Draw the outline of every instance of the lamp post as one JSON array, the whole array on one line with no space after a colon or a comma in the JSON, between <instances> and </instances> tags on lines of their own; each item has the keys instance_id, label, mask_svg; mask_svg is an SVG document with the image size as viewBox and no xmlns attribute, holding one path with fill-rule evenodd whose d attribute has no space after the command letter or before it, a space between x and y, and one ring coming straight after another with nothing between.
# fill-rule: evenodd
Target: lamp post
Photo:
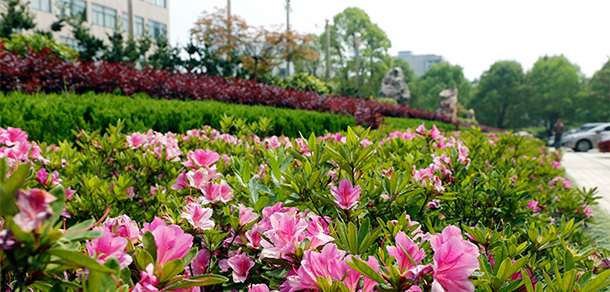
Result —
<instances>
[{"instance_id":1,"label":"lamp post","mask_svg":"<svg viewBox=\"0 0 610 292\"><path fill-rule=\"evenodd\" d=\"M356 74L355 78L356 88L356 92L360 91L359 90L359 66L360 68L359 59L359 46L361 39L360 40L361 34L359 33L355 33L355 45L354 43L355 49L355 59Z\"/></svg>"}]
</instances>

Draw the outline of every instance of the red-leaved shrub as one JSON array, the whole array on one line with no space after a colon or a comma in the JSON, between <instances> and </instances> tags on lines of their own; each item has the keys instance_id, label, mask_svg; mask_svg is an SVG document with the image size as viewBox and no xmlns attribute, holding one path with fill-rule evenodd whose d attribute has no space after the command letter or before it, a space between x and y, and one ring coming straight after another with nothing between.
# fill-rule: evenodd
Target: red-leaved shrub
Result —
<instances>
[{"instance_id":1,"label":"red-leaved shrub","mask_svg":"<svg viewBox=\"0 0 610 292\"><path fill-rule=\"evenodd\" d=\"M348 115L353 116L359 124L365 124L374 128L378 127L385 116L434 120L451 123L451 119L441 116L434 112L428 112L397 105L393 105L342 96L322 95L312 91L301 92L240 79L213 77L202 75L147 68L143 70L135 70L130 64L101 62L74 63L56 58L50 51L32 52L24 57L12 52L6 51L0 42L0 90L6 92L10 91L60 93L67 90L80 94L91 91L98 93L111 93L120 88L122 94L131 96L137 93L145 93L152 97L168 99L214 100L223 102L252 105L262 105ZM468 125L457 122L460 127Z\"/></svg>"}]
</instances>

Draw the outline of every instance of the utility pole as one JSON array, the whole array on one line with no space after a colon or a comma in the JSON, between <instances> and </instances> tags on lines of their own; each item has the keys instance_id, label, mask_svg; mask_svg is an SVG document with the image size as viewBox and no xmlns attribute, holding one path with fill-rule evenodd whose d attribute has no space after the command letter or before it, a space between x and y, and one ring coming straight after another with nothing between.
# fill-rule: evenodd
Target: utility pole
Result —
<instances>
[{"instance_id":1,"label":"utility pole","mask_svg":"<svg viewBox=\"0 0 610 292\"><path fill-rule=\"evenodd\" d=\"M287 26L286 27L286 31L287 35L288 35L290 28L289 15L290 17L290 0L286 0L286 22ZM286 61L286 79L290 74L290 63L288 59Z\"/></svg>"},{"instance_id":2,"label":"utility pole","mask_svg":"<svg viewBox=\"0 0 610 292\"><path fill-rule=\"evenodd\" d=\"M326 81L328 82L330 78L330 30L329 21L327 18L326 23L326 28L325 26L326 32Z\"/></svg>"},{"instance_id":3,"label":"utility pole","mask_svg":"<svg viewBox=\"0 0 610 292\"><path fill-rule=\"evenodd\" d=\"M132 0L128 0L128 33L129 39L133 39L134 34L133 31L133 25L134 21L133 16L133 7Z\"/></svg>"},{"instance_id":4,"label":"utility pole","mask_svg":"<svg viewBox=\"0 0 610 292\"><path fill-rule=\"evenodd\" d=\"M230 22L231 16L231 0L227 0L227 18Z\"/></svg>"},{"instance_id":5,"label":"utility pole","mask_svg":"<svg viewBox=\"0 0 610 292\"><path fill-rule=\"evenodd\" d=\"M359 90L359 66L360 68L359 59L359 49L360 37L360 33L356 33L355 36L356 36L355 45L355 50L356 74L355 78L357 93Z\"/></svg>"}]
</instances>

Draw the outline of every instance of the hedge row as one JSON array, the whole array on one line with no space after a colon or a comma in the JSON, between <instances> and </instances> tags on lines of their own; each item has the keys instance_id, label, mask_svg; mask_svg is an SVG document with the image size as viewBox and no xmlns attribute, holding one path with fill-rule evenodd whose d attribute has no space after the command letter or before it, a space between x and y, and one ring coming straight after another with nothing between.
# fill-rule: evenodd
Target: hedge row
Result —
<instances>
[{"instance_id":1,"label":"hedge row","mask_svg":"<svg viewBox=\"0 0 610 292\"><path fill-rule=\"evenodd\" d=\"M0 91L6 92L11 91L58 93L68 90L81 94L86 92L109 93L119 90L125 95L132 96L137 93L145 93L151 96L166 99L195 100L213 100L231 103L254 105L264 105L282 108L289 108L349 115L353 116L358 123L377 128L382 122L382 117L393 117L414 118L450 122L450 119L441 116L434 112L427 112L406 107L340 96L322 95L312 91L301 92L239 79L230 79L152 69L136 70L125 64L100 62L94 63L74 63L60 60L47 50L22 57L17 54L4 50L0 43Z\"/></svg>"},{"instance_id":2,"label":"hedge row","mask_svg":"<svg viewBox=\"0 0 610 292\"><path fill-rule=\"evenodd\" d=\"M212 101L185 101L152 99L142 93L133 98L108 94L96 94L92 92L81 95L73 94L29 94L13 92L6 94L0 93L0 127L13 127L20 128L29 133L31 140L53 143L63 139L73 140L72 130L78 128L88 130L105 129L119 119L125 119L126 132L152 130L163 132L183 133L188 130L207 125L220 129L220 122L224 114L238 118L246 119L250 122L255 122L264 117L271 118L272 130L264 135L285 135L291 137L298 137L300 132L308 136L312 132L322 135L325 131L336 132L345 130L347 126L355 126L356 122L353 117L300 110L284 109L262 106L235 105Z\"/></svg>"}]
</instances>

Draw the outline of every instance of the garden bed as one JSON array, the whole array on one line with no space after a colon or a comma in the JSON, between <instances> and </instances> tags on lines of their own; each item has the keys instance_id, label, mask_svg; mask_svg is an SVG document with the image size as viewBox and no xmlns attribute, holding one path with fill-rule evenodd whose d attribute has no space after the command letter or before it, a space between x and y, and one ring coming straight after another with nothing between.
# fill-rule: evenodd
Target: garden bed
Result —
<instances>
[{"instance_id":1,"label":"garden bed","mask_svg":"<svg viewBox=\"0 0 610 292\"><path fill-rule=\"evenodd\" d=\"M574 190L559 164L560 153L548 152L539 140L502 134L485 134L477 131L443 135L436 127L391 132L350 127L346 132L306 138L259 137L260 125L239 126L235 121L226 126L226 134L207 126L180 134L154 132L124 133L122 122L104 131L79 131L75 140L54 146L29 141L27 133L15 128L0 129L0 171L3 226L0 238L3 286L26 286L45 291L76 290L171 291L206 285L206 291L294 291L305 290L334 291L547 291L596 291L610 284L606 252L584 235L583 223L592 221L590 206L596 203L593 193Z\"/></svg>"}]
</instances>

